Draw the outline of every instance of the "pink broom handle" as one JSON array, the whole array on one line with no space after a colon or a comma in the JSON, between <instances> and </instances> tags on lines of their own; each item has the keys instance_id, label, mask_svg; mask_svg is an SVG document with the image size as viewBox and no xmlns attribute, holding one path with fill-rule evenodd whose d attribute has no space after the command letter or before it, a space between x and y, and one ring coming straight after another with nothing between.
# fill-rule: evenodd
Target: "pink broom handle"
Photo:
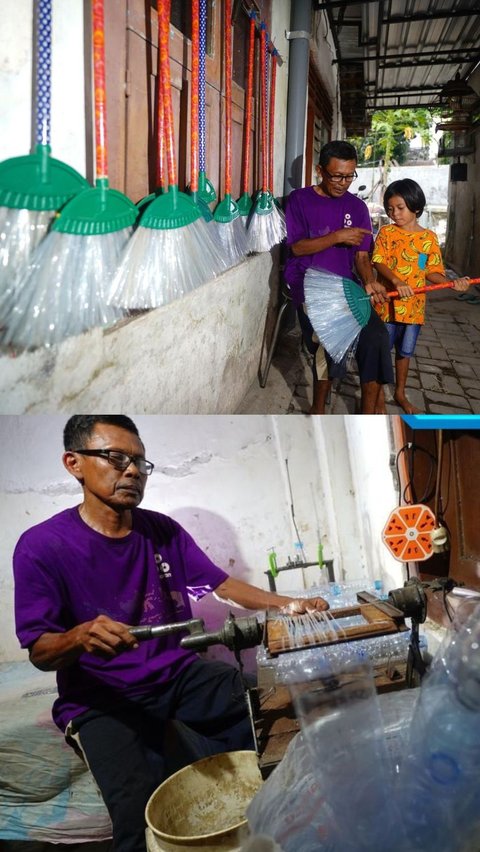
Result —
<instances>
[{"instance_id":1,"label":"pink broom handle","mask_svg":"<svg viewBox=\"0 0 480 852\"><path fill-rule=\"evenodd\" d=\"M192 66L191 75L191 116L190 127L191 141L190 164L190 190L193 194L198 191L199 157L199 53L200 46L199 27L199 0L192 0L191 7L192 19L191 23L192 33L191 62Z\"/></svg>"},{"instance_id":2,"label":"pink broom handle","mask_svg":"<svg viewBox=\"0 0 480 852\"><path fill-rule=\"evenodd\" d=\"M261 141L262 163L262 192L268 192L268 163L267 140L267 97L265 72L266 54L266 26L263 21L260 26L261 47L260 60L261 99Z\"/></svg>"},{"instance_id":3,"label":"pink broom handle","mask_svg":"<svg viewBox=\"0 0 480 852\"><path fill-rule=\"evenodd\" d=\"M108 175L106 129L106 98L105 65L104 13L104 0L93 0L92 7L93 53L95 124L96 166L96 180L106 179Z\"/></svg>"},{"instance_id":4,"label":"pink broom handle","mask_svg":"<svg viewBox=\"0 0 480 852\"><path fill-rule=\"evenodd\" d=\"M168 182L169 186L175 186L177 182L177 175L174 146L173 121L173 111L171 91L169 47L170 23L170 11L171 5L170 0L158 0L157 6L158 24L158 40L159 44L161 77L160 81L162 94L166 151Z\"/></svg>"},{"instance_id":5,"label":"pink broom handle","mask_svg":"<svg viewBox=\"0 0 480 852\"><path fill-rule=\"evenodd\" d=\"M426 292L453 287L455 281L451 281L443 282L438 284L430 285L420 288L414 290L412 295L416 295L417 293ZM480 278L469 279L469 285L480 283ZM398 291L387 291L389 297L395 297L399 295Z\"/></svg>"},{"instance_id":6,"label":"pink broom handle","mask_svg":"<svg viewBox=\"0 0 480 852\"><path fill-rule=\"evenodd\" d=\"M245 149L244 162L243 184L242 193L248 193L249 178L251 154L251 141L250 137L251 133L252 117L253 80L255 40L255 22L256 12L250 11L250 24L247 79L246 92L245 96L246 100L245 105L246 111L245 115L244 140Z\"/></svg>"},{"instance_id":7,"label":"pink broom handle","mask_svg":"<svg viewBox=\"0 0 480 852\"><path fill-rule=\"evenodd\" d=\"M232 52L231 2L231 0L225 0L225 182L224 195L231 195L231 188L232 180L231 169L232 147Z\"/></svg>"},{"instance_id":8,"label":"pink broom handle","mask_svg":"<svg viewBox=\"0 0 480 852\"><path fill-rule=\"evenodd\" d=\"M277 66L276 55L277 51L273 47L271 55L271 68L270 91L269 128L269 166L268 170L269 178L269 189L273 194L273 185L274 181L273 174L274 152L274 121L275 99L276 71L276 64Z\"/></svg>"}]
</instances>

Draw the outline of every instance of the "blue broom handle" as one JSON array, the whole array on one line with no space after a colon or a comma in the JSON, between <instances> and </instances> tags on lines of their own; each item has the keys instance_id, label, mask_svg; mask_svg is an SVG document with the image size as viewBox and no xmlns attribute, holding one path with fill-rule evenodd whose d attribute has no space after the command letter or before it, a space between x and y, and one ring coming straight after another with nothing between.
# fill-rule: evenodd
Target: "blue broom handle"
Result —
<instances>
[{"instance_id":1,"label":"blue broom handle","mask_svg":"<svg viewBox=\"0 0 480 852\"><path fill-rule=\"evenodd\" d=\"M36 144L43 145L50 145L51 79L51 0L35 0L35 122L36 126L35 137Z\"/></svg>"},{"instance_id":2,"label":"blue broom handle","mask_svg":"<svg viewBox=\"0 0 480 852\"><path fill-rule=\"evenodd\" d=\"M207 0L200 0L199 42L199 129L199 170L204 173L206 169L206 123L205 100L205 94L206 78L205 74L206 40L207 6Z\"/></svg>"}]
</instances>

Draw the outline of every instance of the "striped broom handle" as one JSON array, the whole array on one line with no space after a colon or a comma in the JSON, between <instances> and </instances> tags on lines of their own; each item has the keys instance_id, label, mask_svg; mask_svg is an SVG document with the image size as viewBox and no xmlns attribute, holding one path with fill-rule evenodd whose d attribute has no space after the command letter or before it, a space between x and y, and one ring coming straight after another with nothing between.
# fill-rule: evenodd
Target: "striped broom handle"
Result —
<instances>
[{"instance_id":1,"label":"striped broom handle","mask_svg":"<svg viewBox=\"0 0 480 852\"><path fill-rule=\"evenodd\" d=\"M192 0L191 5L191 11L192 17L191 24L192 48L191 63L192 67L191 74L191 119L190 123L191 143L190 168L190 191L195 194L198 190L199 158L199 49L200 45L199 16L199 0Z\"/></svg>"},{"instance_id":2,"label":"striped broom handle","mask_svg":"<svg viewBox=\"0 0 480 852\"><path fill-rule=\"evenodd\" d=\"M274 164L274 132L275 98L276 76L276 67L277 63L276 56L277 52L276 49L272 49L271 62L270 96L269 125L269 167L268 171L269 185L269 189L273 194L274 182L273 170Z\"/></svg>"},{"instance_id":3,"label":"striped broom handle","mask_svg":"<svg viewBox=\"0 0 480 852\"><path fill-rule=\"evenodd\" d=\"M50 118L51 96L51 17L52 13L51 6L51 0L39 0L35 7L35 121L36 127L35 140L38 145L50 145Z\"/></svg>"},{"instance_id":4,"label":"striped broom handle","mask_svg":"<svg viewBox=\"0 0 480 852\"><path fill-rule=\"evenodd\" d=\"M250 11L250 24L247 80L245 98L245 115L244 138L244 151L243 192L248 193L251 154L251 141L252 109L253 85L254 60L255 42L255 24L256 12Z\"/></svg>"},{"instance_id":5,"label":"striped broom handle","mask_svg":"<svg viewBox=\"0 0 480 852\"><path fill-rule=\"evenodd\" d=\"M260 26L261 49L260 68L261 94L261 139L262 167L262 192L268 192L268 162L267 139L267 82L265 76L266 52L266 26L263 21Z\"/></svg>"},{"instance_id":6,"label":"striped broom handle","mask_svg":"<svg viewBox=\"0 0 480 852\"><path fill-rule=\"evenodd\" d=\"M231 22L232 8L231 0L225 0L225 6L224 10L225 18L225 187L224 195L231 195L232 183L232 26Z\"/></svg>"},{"instance_id":7,"label":"striped broom handle","mask_svg":"<svg viewBox=\"0 0 480 852\"><path fill-rule=\"evenodd\" d=\"M413 290L413 295L420 293L443 289L451 288L454 284L454 280L448 281L433 285L428 285L424 287ZM471 285L480 283L480 278L470 278L469 281L469 286ZM387 291L388 297L395 297L399 295L399 292L395 290L396 291ZM363 297L361 299L370 299L371 295Z\"/></svg>"},{"instance_id":8,"label":"striped broom handle","mask_svg":"<svg viewBox=\"0 0 480 852\"><path fill-rule=\"evenodd\" d=\"M108 175L106 125L106 93L105 70L105 41L104 18L104 0L93 0L92 9L93 51L94 95L95 117L96 172L96 180L105 180Z\"/></svg>"}]
</instances>

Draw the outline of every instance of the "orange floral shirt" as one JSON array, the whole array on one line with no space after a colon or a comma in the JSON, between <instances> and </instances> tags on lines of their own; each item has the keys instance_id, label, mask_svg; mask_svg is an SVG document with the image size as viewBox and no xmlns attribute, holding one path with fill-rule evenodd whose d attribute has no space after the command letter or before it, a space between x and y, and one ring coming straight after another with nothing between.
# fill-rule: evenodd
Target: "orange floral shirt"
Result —
<instances>
[{"instance_id":1,"label":"orange floral shirt","mask_svg":"<svg viewBox=\"0 0 480 852\"><path fill-rule=\"evenodd\" d=\"M408 232L391 223L381 228L376 238L372 259L372 263L382 263L394 272L397 277L410 286L412 290L426 286L426 277L431 273L445 273L440 247L435 233L427 229L416 232ZM412 324L423 324L425 317L426 293L420 293L406 298L394 298L383 304L373 306L384 322L398 322ZM379 274L379 279L382 283L387 284Z\"/></svg>"}]
</instances>

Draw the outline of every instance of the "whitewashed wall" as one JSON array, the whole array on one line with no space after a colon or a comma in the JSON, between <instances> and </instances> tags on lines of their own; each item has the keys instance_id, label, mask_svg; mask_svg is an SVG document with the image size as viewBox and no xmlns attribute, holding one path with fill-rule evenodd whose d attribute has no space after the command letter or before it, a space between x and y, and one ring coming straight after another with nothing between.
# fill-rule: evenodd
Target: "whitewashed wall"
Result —
<instances>
[{"instance_id":1,"label":"whitewashed wall","mask_svg":"<svg viewBox=\"0 0 480 852\"><path fill-rule=\"evenodd\" d=\"M83 0L52 0L52 74L51 139L52 155L66 163L85 175L85 141ZM32 145L32 41L33 35L32 0L1 0L0 50L0 99L1 107L0 160L30 153Z\"/></svg>"},{"instance_id":2,"label":"whitewashed wall","mask_svg":"<svg viewBox=\"0 0 480 852\"><path fill-rule=\"evenodd\" d=\"M235 576L267 589L268 549L274 547L279 565L294 557L295 532L291 512L292 505L307 561L315 561L321 540L325 559L333 559L338 579L388 579L390 589L402 584L401 572L380 541L379 530L395 497L388 465L388 418L323 418L255 416L133 416L146 445L147 455L157 466L147 486L144 507L169 513L185 526L215 562ZM22 659L26 654L19 649L14 630L11 554L22 531L81 500L81 490L61 464L63 416L2 416L0 420L0 523L3 544L0 557L0 661ZM223 623L229 609L209 598L198 607L210 630ZM302 578L297 571L279 575L279 590L301 590ZM307 587L319 582L319 569L310 569L306 579Z\"/></svg>"}]
</instances>

